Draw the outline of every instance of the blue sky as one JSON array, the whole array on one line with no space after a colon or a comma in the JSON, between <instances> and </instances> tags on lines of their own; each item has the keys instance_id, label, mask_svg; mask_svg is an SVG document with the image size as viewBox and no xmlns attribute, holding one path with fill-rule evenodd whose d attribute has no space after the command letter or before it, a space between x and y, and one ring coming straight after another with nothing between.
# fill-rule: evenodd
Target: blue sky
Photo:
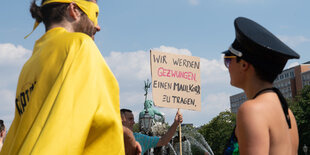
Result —
<instances>
[{"instance_id":1,"label":"blue sky","mask_svg":"<svg viewBox=\"0 0 310 155\"><path fill-rule=\"evenodd\" d=\"M228 72L224 66L220 52L226 50L234 39L235 34L233 24L235 18L241 16L249 18L261 24L286 43L302 57L298 60L289 60L287 67L305 62L310 60L310 21L309 0L300 0L294 1L282 0L157 0L97 0L100 8L99 23L102 29L96 36L95 41L119 82L120 88L120 94L121 108L129 108L133 110L136 118L143 107L143 81L150 77L149 50L154 49L169 52L197 56L201 58L202 100L202 108L200 112L185 110L181 110L184 116L184 123L193 123L196 127L207 123L220 112L229 109L229 96L243 91L230 86ZM23 39L32 29L34 21L29 12L30 0L19 1L13 0L9 1L3 1L0 7L0 92L0 119L4 119L7 125L11 124L14 114L14 99L18 76L23 64L30 56L34 43L44 32L44 27L42 23L30 37ZM157 108L166 114L168 123L172 122L176 109Z\"/></svg>"}]
</instances>

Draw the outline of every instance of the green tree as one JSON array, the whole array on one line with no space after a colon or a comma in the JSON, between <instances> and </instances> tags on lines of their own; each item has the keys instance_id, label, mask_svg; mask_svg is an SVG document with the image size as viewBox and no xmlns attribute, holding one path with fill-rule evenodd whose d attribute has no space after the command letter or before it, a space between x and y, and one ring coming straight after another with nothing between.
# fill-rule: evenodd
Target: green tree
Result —
<instances>
[{"instance_id":1,"label":"green tree","mask_svg":"<svg viewBox=\"0 0 310 155\"><path fill-rule=\"evenodd\" d=\"M295 98L295 99L288 102L291 109L295 116L298 128L299 136L299 154L303 154L302 148L304 145L305 144L308 146L310 146L310 86L305 86L298 94Z\"/></svg>"},{"instance_id":2,"label":"green tree","mask_svg":"<svg viewBox=\"0 0 310 155\"><path fill-rule=\"evenodd\" d=\"M209 144L215 155L216 154L223 154L224 149L227 142L230 137L236 122L236 116L235 114L230 112L231 111L225 111L220 113L219 114L219 115L212 119L209 123L204 125L199 128L198 132L201 133Z\"/></svg>"},{"instance_id":3,"label":"green tree","mask_svg":"<svg viewBox=\"0 0 310 155\"><path fill-rule=\"evenodd\" d=\"M135 123L133 126L133 132L140 132L139 125L139 123Z\"/></svg>"}]
</instances>

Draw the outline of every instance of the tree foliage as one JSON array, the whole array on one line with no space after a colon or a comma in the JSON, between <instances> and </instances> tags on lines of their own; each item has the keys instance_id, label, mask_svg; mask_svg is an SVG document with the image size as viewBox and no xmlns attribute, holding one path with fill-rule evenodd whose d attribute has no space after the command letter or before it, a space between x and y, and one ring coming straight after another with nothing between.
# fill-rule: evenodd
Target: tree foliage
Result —
<instances>
[{"instance_id":1,"label":"tree foliage","mask_svg":"<svg viewBox=\"0 0 310 155\"><path fill-rule=\"evenodd\" d=\"M209 144L215 155L216 154L223 154L224 149L227 142L230 137L236 122L236 115L232 113L229 111L226 111L219 113L219 115L212 119L209 123L202 126L200 128L197 132L201 133Z\"/></svg>"},{"instance_id":2,"label":"tree foliage","mask_svg":"<svg viewBox=\"0 0 310 155\"><path fill-rule=\"evenodd\" d=\"M303 154L302 149L305 143L308 147L310 144L310 86L305 86L299 93L295 98L294 100L289 101L289 104L290 108L294 114L297 123L299 135L299 154Z\"/></svg>"},{"instance_id":3,"label":"tree foliage","mask_svg":"<svg viewBox=\"0 0 310 155\"><path fill-rule=\"evenodd\" d=\"M133 132L140 132L139 125L139 123L135 123L133 126Z\"/></svg>"}]
</instances>

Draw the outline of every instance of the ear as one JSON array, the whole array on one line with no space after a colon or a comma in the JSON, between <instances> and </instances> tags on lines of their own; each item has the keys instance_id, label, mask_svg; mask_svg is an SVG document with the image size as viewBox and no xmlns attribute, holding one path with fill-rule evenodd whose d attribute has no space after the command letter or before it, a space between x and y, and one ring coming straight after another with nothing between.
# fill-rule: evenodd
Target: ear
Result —
<instances>
[{"instance_id":1,"label":"ear","mask_svg":"<svg viewBox=\"0 0 310 155\"><path fill-rule=\"evenodd\" d=\"M250 64L247 62L243 60L241 60L241 67L243 71L244 69L244 71L248 69Z\"/></svg>"},{"instance_id":2,"label":"ear","mask_svg":"<svg viewBox=\"0 0 310 155\"><path fill-rule=\"evenodd\" d=\"M126 118L124 114L121 114L121 118L122 122L126 121Z\"/></svg>"},{"instance_id":3,"label":"ear","mask_svg":"<svg viewBox=\"0 0 310 155\"><path fill-rule=\"evenodd\" d=\"M73 2L69 4L68 9L67 7L70 17L71 17L75 20L76 20L81 16L81 12L80 12L78 7L76 3Z\"/></svg>"}]
</instances>

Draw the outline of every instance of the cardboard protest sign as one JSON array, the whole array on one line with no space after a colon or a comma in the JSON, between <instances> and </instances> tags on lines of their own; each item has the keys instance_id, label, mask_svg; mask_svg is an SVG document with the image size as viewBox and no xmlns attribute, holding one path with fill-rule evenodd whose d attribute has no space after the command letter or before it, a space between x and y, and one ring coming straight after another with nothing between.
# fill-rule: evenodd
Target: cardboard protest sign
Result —
<instances>
[{"instance_id":1,"label":"cardboard protest sign","mask_svg":"<svg viewBox=\"0 0 310 155\"><path fill-rule=\"evenodd\" d=\"M200 111L201 107L201 103L200 70L200 58L198 57L172 54L168 53L151 50L150 59L151 64L152 82L152 92L154 104L161 107L178 108L185 109L196 110Z\"/></svg>"}]
</instances>

